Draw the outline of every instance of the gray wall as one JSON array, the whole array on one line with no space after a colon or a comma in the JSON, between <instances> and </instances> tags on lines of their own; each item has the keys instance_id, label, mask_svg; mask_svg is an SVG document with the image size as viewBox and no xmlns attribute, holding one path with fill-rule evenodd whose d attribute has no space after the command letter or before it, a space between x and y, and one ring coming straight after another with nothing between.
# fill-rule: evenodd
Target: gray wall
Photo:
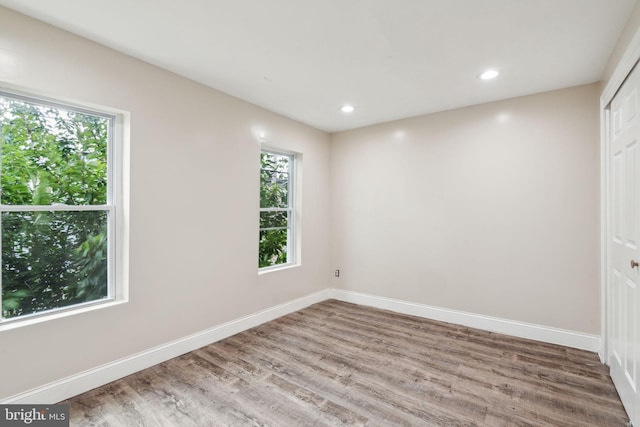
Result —
<instances>
[{"instance_id":1,"label":"gray wall","mask_svg":"<svg viewBox=\"0 0 640 427\"><path fill-rule=\"evenodd\" d=\"M588 333L599 334L598 231L599 194L598 131L598 86L594 84L450 111L334 134L332 140L332 195L333 263L341 268L344 277L333 281L346 289L430 305Z\"/></svg>"}]
</instances>

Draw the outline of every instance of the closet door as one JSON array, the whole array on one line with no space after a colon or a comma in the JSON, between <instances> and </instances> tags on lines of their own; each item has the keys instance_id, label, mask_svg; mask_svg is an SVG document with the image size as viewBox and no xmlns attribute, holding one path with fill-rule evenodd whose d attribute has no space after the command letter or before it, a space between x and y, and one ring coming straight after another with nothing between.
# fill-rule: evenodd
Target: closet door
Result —
<instances>
[{"instance_id":1,"label":"closet door","mask_svg":"<svg viewBox=\"0 0 640 427\"><path fill-rule=\"evenodd\" d=\"M608 300L610 349L608 362L610 366L612 378L627 412L634 425L640 426L640 398L638 381L640 357L639 323L640 319L638 315L640 293L639 289L640 279L640 204L640 162L640 127L638 105L638 94L640 86L640 68L636 66L612 101L610 108L609 138L610 150L609 202L610 210L609 246L611 251L611 262L609 274Z\"/></svg>"}]
</instances>

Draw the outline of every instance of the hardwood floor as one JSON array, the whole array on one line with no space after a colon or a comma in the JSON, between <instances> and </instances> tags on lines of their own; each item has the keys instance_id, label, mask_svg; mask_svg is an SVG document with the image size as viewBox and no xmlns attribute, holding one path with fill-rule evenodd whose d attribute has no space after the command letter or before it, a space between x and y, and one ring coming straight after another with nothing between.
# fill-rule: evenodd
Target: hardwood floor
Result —
<instances>
[{"instance_id":1,"label":"hardwood floor","mask_svg":"<svg viewBox=\"0 0 640 427\"><path fill-rule=\"evenodd\" d=\"M70 399L71 426L339 426L344 425L383 426L625 426L628 420L607 371L594 353L516 338L356 305L330 300L309 307Z\"/></svg>"}]
</instances>

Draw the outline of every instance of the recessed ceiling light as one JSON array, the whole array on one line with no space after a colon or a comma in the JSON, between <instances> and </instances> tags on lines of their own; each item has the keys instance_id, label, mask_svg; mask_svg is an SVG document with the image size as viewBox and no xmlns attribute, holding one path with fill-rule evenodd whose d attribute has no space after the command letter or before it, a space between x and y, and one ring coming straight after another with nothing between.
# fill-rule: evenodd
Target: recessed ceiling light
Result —
<instances>
[{"instance_id":1,"label":"recessed ceiling light","mask_svg":"<svg viewBox=\"0 0 640 427\"><path fill-rule=\"evenodd\" d=\"M349 105L345 105L341 107L341 111L345 113L350 113L354 111L356 109L353 106Z\"/></svg>"},{"instance_id":2,"label":"recessed ceiling light","mask_svg":"<svg viewBox=\"0 0 640 427\"><path fill-rule=\"evenodd\" d=\"M496 78L499 74L498 70L490 69L485 71L479 75L479 78L483 80L490 80Z\"/></svg>"}]
</instances>

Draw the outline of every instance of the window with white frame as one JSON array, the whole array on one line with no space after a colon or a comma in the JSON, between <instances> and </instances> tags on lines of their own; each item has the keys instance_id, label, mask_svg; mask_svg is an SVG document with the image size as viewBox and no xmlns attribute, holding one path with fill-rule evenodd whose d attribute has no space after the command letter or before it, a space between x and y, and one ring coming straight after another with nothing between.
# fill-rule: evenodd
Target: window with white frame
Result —
<instances>
[{"instance_id":1,"label":"window with white frame","mask_svg":"<svg viewBox=\"0 0 640 427\"><path fill-rule=\"evenodd\" d=\"M114 145L115 115L0 90L0 185L1 307L0 323L111 301L115 298L116 202L119 197L115 183Z\"/></svg>"},{"instance_id":2,"label":"window with white frame","mask_svg":"<svg viewBox=\"0 0 640 427\"><path fill-rule=\"evenodd\" d=\"M259 268L262 269L294 263L294 228L295 224L294 205L294 177L295 155L276 151L262 150L260 161L260 192L259 247Z\"/></svg>"}]
</instances>

